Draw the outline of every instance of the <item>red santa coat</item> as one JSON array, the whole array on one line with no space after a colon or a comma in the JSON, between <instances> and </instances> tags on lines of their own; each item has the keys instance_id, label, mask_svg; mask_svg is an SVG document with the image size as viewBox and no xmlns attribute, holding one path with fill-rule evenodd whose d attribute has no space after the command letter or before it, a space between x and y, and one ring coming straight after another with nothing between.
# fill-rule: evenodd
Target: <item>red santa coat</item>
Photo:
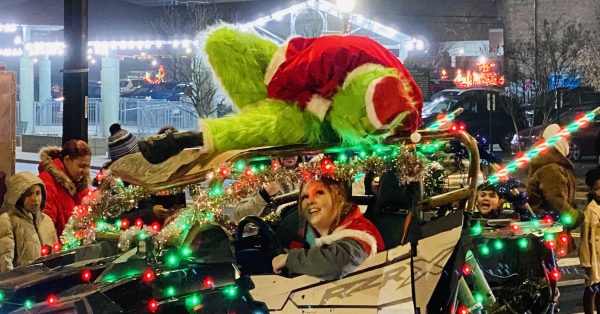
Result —
<instances>
[{"instance_id":1,"label":"red santa coat","mask_svg":"<svg viewBox=\"0 0 600 314\"><path fill-rule=\"evenodd\" d=\"M41 151L41 161L39 167L39 177L44 182L46 189L46 206L43 212L51 218L54 223L57 234L60 237L68 220L72 214L75 206L80 205L83 197L87 195L90 182L89 176L84 177L82 182L74 183L67 174L64 164L58 156L60 155L60 148L48 148Z\"/></svg>"},{"instance_id":2,"label":"red santa coat","mask_svg":"<svg viewBox=\"0 0 600 314\"><path fill-rule=\"evenodd\" d=\"M406 111L412 112L405 120L411 124L404 127L414 132L420 123L420 114L422 107L422 95L417 85L399 59L387 49L370 38L358 36L326 36L316 38L305 38L301 37L293 38L276 53L265 75L265 80L269 97L297 103L301 107L315 113L319 118L323 118L330 105L330 101L322 101L330 100L349 74L363 65L374 64L396 69L400 77L407 85L402 96L404 100L394 108L374 108L377 115L383 119L382 124L390 123L397 114Z\"/></svg>"},{"instance_id":3,"label":"red santa coat","mask_svg":"<svg viewBox=\"0 0 600 314\"><path fill-rule=\"evenodd\" d=\"M383 238L375 225L364 217L357 205L350 213L348 213L338 227L330 234L316 239L315 245L320 246L326 244L331 244L339 240L346 238L350 238L360 243L364 249L367 255L372 255L385 249ZM300 248L304 247L304 230L301 230L298 239L293 241L290 245L290 249Z\"/></svg>"}]
</instances>

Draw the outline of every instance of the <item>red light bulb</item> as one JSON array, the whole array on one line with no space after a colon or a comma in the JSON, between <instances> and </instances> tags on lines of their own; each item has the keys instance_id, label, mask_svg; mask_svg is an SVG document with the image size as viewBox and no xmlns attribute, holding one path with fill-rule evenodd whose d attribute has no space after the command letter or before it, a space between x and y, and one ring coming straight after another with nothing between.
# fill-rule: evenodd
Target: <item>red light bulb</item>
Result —
<instances>
[{"instance_id":1,"label":"red light bulb","mask_svg":"<svg viewBox=\"0 0 600 314\"><path fill-rule=\"evenodd\" d=\"M141 218L137 218L135 221L135 225L139 227L142 227L143 225L144 224L142 219Z\"/></svg>"},{"instance_id":2,"label":"red light bulb","mask_svg":"<svg viewBox=\"0 0 600 314\"><path fill-rule=\"evenodd\" d=\"M59 252L61 250L62 246L63 245L59 242L57 242L53 244L53 252Z\"/></svg>"},{"instance_id":3,"label":"red light bulb","mask_svg":"<svg viewBox=\"0 0 600 314\"><path fill-rule=\"evenodd\" d=\"M207 288L212 288L214 286L214 282L212 278L210 277L206 277L203 282L204 287Z\"/></svg>"},{"instance_id":4,"label":"red light bulb","mask_svg":"<svg viewBox=\"0 0 600 314\"><path fill-rule=\"evenodd\" d=\"M548 225L552 225L554 222L552 217L548 215L549 216L544 217L542 221L544 224Z\"/></svg>"},{"instance_id":5,"label":"red light bulb","mask_svg":"<svg viewBox=\"0 0 600 314\"><path fill-rule=\"evenodd\" d=\"M156 312L157 308L158 310L159 305L158 301L154 299L151 299L148 303L148 309L152 312Z\"/></svg>"},{"instance_id":6,"label":"red light bulb","mask_svg":"<svg viewBox=\"0 0 600 314\"><path fill-rule=\"evenodd\" d=\"M50 246L46 245L43 245L40 252L41 256L46 256L50 254L51 250Z\"/></svg>"},{"instance_id":7,"label":"red light bulb","mask_svg":"<svg viewBox=\"0 0 600 314\"><path fill-rule=\"evenodd\" d=\"M274 159L272 162L272 168L275 170L279 169L281 166L281 165L277 159Z\"/></svg>"},{"instance_id":8,"label":"red light bulb","mask_svg":"<svg viewBox=\"0 0 600 314\"><path fill-rule=\"evenodd\" d=\"M161 226L160 225L158 222L154 222L150 225L152 229L152 230L156 232L160 231Z\"/></svg>"},{"instance_id":9,"label":"red light bulb","mask_svg":"<svg viewBox=\"0 0 600 314\"><path fill-rule=\"evenodd\" d=\"M469 314L469 312L468 308L464 306L460 306L458 309L457 313L462 314Z\"/></svg>"},{"instance_id":10,"label":"red light bulb","mask_svg":"<svg viewBox=\"0 0 600 314\"><path fill-rule=\"evenodd\" d=\"M465 130L466 128L467 127L463 124L462 123L459 127L460 130Z\"/></svg>"},{"instance_id":11,"label":"red light bulb","mask_svg":"<svg viewBox=\"0 0 600 314\"><path fill-rule=\"evenodd\" d=\"M454 132L455 132L459 129L458 128L454 123L451 127L451 131Z\"/></svg>"},{"instance_id":12,"label":"red light bulb","mask_svg":"<svg viewBox=\"0 0 600 314\"><path fill-rule=\"evenodd\" d=\"M219 173L222 177L226 177L230 174L230 170L226 167L222 167L219 171Z\"/></svg>"},{"instance_id":13,"label":"red light bulb","mask_svg":"<svg viewBox=\"0 0 600 314\"><path fill-rule=\"evenodd\" d=\"M145 282L150 282L154 281L155 277L154 271L151 269L146 269L143 274L143 276L142 280Z\"/></svg>"},{"instance_id":14,"label":"red light bulb","mask_svg":"<svg viewBox=\"0 0 600 314\"><path fill-rule=\"evenodd\" d=\"M249 177L250 177L254 174L253 173L251 168L246 168L244 172L244 176Z\"/></svg>"},{"instance_id":15,"label":"red light bulb","mask_svg":"<svg viewBox=\"0 0 600 314\"><path fill-rule=\"evenodd\" d=\"M521 227L519 224L512 224L511 226L511 230L516 233L520 231Z\"/></svg>"},{"instance_id":16,"label":"red light bulb","mask_svg":"<svg viewBox=\"0 0 600 314\"><path fill-rule=\"evenodd\" d=\"M559 280L561 275L559 270L557 269L552 269L549 274L551 278L552 279L556 281L558 281Z\"/></svg>"},{"instance_id":17,"label":"red light bulb","mask_svg":"<svg viewBox=\"0 0 600 314\"><path fill-rule=\"evenodd\" d=\"M127 229L130 225L130 223L128 219L122 219L121 222L121 228L123 229Z\"/></svg>"},{"instance_id":18,"label":"red light bulb","mask_svg":"<svg viewBox=\"0 0 600 314\"><path fill-rule=\"evenodd\" d=\"M464 266L463 264L462 271L465 276L471 275L472 273L472 269L470 265L466 264Z\"/></svg>"},{"instance_id":19,"label":"red light bulb","mask_svg":"<svg viewBox=\"0 0 600 314\"><path fill-rule=\"evenodd\" d=\"M563 248L559 249L558 252L559 256L565 256L566 254L566 250Z\"/></svg>"},{"instance_id":20,"label":"red light bulb","mask_svg":"<svg viewBox=\"0 0 600 314\"><path fill-rule=\"evenodd\" d=\"M566 234L562 234L561 236L560 234L559 241L566 244L567 242L568 244L569 238Z\"/></svg>"},{"instance_id":21,"label":"red light bulb","mask_svg":"<svg viewBox=\"0 0 600 314\"><path fill-rule=\"evenodd\" d=\"M333 162L328 158L323 158L321 162L321 171L326 174L331 174L335 172L335 168Z\"/></svg>"},{"instance_id":22,"label":"red light bulb","mask_svg":"<svg viewBox=\"0 0 600 314\"><path fill-rule=\"evenodd\" d=\"M87 269L86 269L82 271L81 277L83 281L90 281L90 280L92 276L91 271Z\"/></svg>"},{"instance_id":23,"label":"red light bulb","mask_svg":"<svg viewBox=\"0 0 600 314\"><path fill-rule=\"evenodd\" d=\"M546 245L548 249L553 250L556 246L556 242L553 240L551 240L546 242Z\"/></svg>"},{"instance_id":24,"label":"red light bulb","mask_svg":"<svg viewBox=\"0 0 600 314\"><path fill-rule=\"evenodd\" d=\"M46 301L48 305L52 305L56 303L57 299L55 295L51 294L47 297Z\"/></svg>"}]
</instances>

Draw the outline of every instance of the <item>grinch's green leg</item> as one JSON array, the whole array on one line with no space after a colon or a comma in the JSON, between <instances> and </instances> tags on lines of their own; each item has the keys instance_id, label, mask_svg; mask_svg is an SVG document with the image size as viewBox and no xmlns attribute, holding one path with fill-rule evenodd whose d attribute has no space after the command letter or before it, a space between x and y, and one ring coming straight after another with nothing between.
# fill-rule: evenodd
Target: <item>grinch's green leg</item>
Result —
<instances>
[{"instance_id":1,"label":"grinch's green leg","mask_svg":"<svg viewBox=\"0 0 600 314\"><path fill-rule=\"evenodd\" d=\"M216 30L209 35L205 44L205 50L208 56L209 62L214 72L238 109L265 98L267 94L264 76L268 65L277 48L274 43L255 34L241 32L228 28L221 28Z\"/></svg>"},{"instance_id":2,"label":"grinch's green leg","mask_svg":"<svg viewBox=\"0 0 600 314\"><path fill-rule=\"evenodd\" d=\"M253 147L283 145L305 143L315 143L320 141L322 123L313 114L301 110L296 106L272 99L265 99L254 104L247 106L237 114L216 119L208 119L201 121L201 127L204 137L204 146L208 152L221 152L234 149L241 149Z\"/></svg>"},{"instance_id":3,"label":"grinch's green leg","mask_svg":"<svg viewBox=\"0 0 600 314\"><path fill-rule=\"evenodd\" d=\"M332 106L326 118L330 123L333 129L341 139L344 145L368 145L380 142L386 136L385 131L398 125L409 112L403 105L399 105L403 100L404 93L401 79L397 70L373 64L369 64L360 67L348 75L343 85L334 96L332 100ZM382 124L373 122L373 103L374 99L380 106L393 108L394 115L381 118L386 122ZM382 90L381 85L390 85L385 88L384 97L378 92Z\"/></svg>"}]
</instances>

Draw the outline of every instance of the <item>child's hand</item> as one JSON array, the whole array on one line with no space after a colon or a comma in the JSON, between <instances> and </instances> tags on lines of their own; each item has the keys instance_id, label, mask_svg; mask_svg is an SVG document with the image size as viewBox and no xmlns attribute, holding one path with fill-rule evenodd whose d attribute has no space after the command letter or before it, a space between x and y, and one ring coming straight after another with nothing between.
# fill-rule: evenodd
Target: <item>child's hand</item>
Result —
<instances>
[{"instance_id":1,"label":"child's hand","mask_svg":"<svg viewBox=\"0 0 600 314\"><path fill-rule=\"evenodd\" d=\"M273 272L276 274L281 274L283 269L285 268L287 257L289 255L285 254L281 254L273 258L272 262Z\"/></svg>"}]
</instances>

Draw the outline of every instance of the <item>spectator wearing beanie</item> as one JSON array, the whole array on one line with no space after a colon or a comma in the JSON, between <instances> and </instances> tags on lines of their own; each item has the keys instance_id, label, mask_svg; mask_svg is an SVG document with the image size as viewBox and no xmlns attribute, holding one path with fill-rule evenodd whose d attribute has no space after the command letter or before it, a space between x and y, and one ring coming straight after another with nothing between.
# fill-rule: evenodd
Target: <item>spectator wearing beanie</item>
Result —
<instances>
[{"instance_id":1,"label":"spectator wearing beanie","mask_svg":"<svg viewBox=\"0 0 600 314\"><path fill-rule=\"evenodd\" d=\"M113 162L126 155L137 152L139 151L136 136L130 133L126 130L121 128L121 126L117 123L110 125L109 130L111 135L108 140L108 144L109 156L112 162Z\"/></svg>"}]
</instances>

